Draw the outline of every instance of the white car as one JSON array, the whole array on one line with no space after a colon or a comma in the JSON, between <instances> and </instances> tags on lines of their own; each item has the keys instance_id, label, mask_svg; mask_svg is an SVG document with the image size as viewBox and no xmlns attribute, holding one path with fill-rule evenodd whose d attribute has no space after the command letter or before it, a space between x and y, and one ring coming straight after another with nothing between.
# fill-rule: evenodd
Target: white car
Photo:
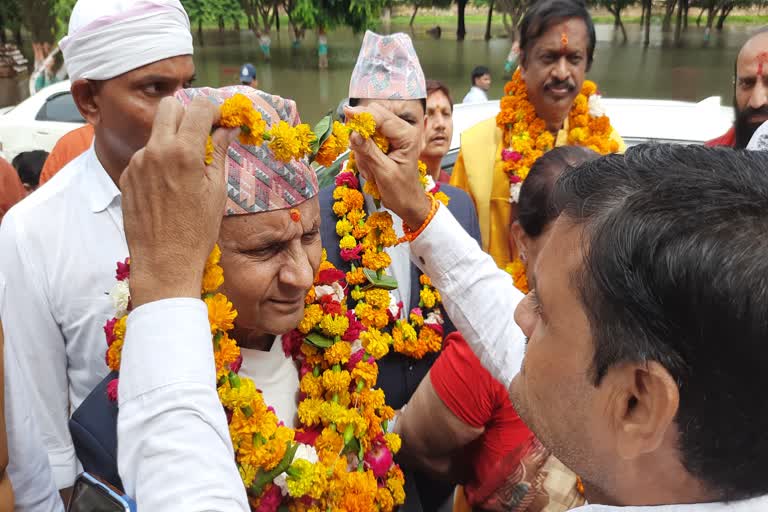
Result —
<instances>
[{"instance_id":1,"label":"white car","mask_svg":"<svg viewBox=\"0 0 768 512\"><path fill-rule=\"evenodd\" d=\"M71 94L69 81L62 81L49 86L17 105L0 111L0 155L9 162L19 153L34 150L43 150L50 152L61 136L85 123L75 104Z\"/></svg>"}]
</instances>

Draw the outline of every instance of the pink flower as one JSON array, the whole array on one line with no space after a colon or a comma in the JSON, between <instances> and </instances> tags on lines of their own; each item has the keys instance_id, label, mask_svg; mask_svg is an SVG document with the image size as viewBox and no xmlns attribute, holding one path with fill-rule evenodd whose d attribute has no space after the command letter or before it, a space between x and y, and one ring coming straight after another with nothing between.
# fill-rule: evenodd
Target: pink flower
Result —
<instances>
[{"instance_id":1,"label":"pink flower","mask_svg":"<svg viewBox=\"0 0 768 512\"><path fill-rule=\"evenodd\" d=\"M243 362L243 358L242 355L238 355L237 359L231 363L230 362L229 368L232 372L237 373L239 372Z\"/></svg>"},{"instance_id":2,"label":"pink flower","mask_svg":"<svg viewBox=\"0 0 768 512\"><path fill-rule=\"evenodd\" d=\"M281 504L282 498L282 494L280 488L276 485L271 485L262 495L258 507L254 509L257 512L276 512Z\"/></svg>"},{"instance_id":3,"label":"pink flower","mask_svg":"<svg viewBox=\"0 0 768 512\"><path fill-rule=\"evenodd\" d=\"M130 277L130 258L126 258L124 262L117 262L116 278L118 281L122 281Z\"/></svg>"},{"instance_id":4,"label":"pink flower","mask_svg":"<svg viewBox=\"0 0 768 512\"><path fill-rule=\"evenodd\" d=\"M511 184L515 184L523 182L522 181L522 180L519 176L514 174L510 174L509 176L509 180Z\"/></svg>"},{"instance_id":5,"label":"pink flower","mask_svg":"<svg viewBox=\"0 0 768 512\"><path fill-rule=\"evenodd\" d=\"M393 456L386 444L381 433L378 438L374 441L373 447L364 455L364 463L374 474L378 478L385 478L389 470L393 463Z\"/></svg>"},{"instance_id":6,"label":"pink flower","mask_svg":"<svg viewBox=\"0 0 768 512\"><path fill-rule=\"evenodd\" d=\"M351 172L345 171L338 174L335 179L335 184L338 188L338 186L346 185L350 188L356 189L360 186L357 177Z\"/></svg>"},{"instance_id":7,"label":"pink flower","mask_svg":"<svg viewBox=\"0 0 768 512\"><path fill-rule=\"evenodd\" d=\"M296 429L294 438L297 442L305 444L305 445L314 446L317 439L321 433L322 428L318 427L317 428L306 430L300 429Z\"/></svg>"},{"instance_id":8,"label":"pink flower","mask_svg":"<svg viewBox=\"0 0 768 512\"><path fill-rule=\"evenodd\" d=\"M347 310L346 315L349 321L349 326L347 330L342 337L343 340L352 343L359 338L360 333L365 330L365 326L359 321L357 319L355 315L354 310Z\"/></svg>"},{"instance_id":9,"label":"pink flower","mask_svg":"<svg viewBox=\"0 0 768 512\"><path fill-rule=\"evenodd\" d=\"M300 379L304 377L304 375L313 371L313 368L305 361L304 360L301 364L300 369L299 368L300 373L299 377Z\"/></svg>"},{"instance_id":10,"label":"pink flower","mask_svg":"<svg viewBox=\"0 0 768 512\"><path fill-rule=\"evenodd\" d=\"M114 327L117 322L117 318L113 318L108 320L104 326L104 330L108 347L112 345L116 338L114 334Z\"/></svg>"},{"instance_id":11,"label":"pink flower","mask_svg":"<svg viewBox=\"0 0 768 512\"><path fill-rule=\"evenodd\" d=\"M355 248L349 249L340 249L340 256L343 260L347 262L360 259L361 258L361 254L363 247L360 243Z\"/></svg>"},{"instance_id":12,"label":"pink flower","mask_svg":"<svg viewBox=\"0 0 768 512\"><path fill-rule=\"evenodd\" d=\"M335 282L339 282L343 281L346 275L343 271L336 269L332 269L328 268L330 269L321 270L318 275L318 284L324 284L329 285Z\"/></svg>"},{"instance_id":13,"label":"pink flower","mask_svg":"<svg viewBox=\"0 0 768 512\"><path fill-rule=\"evenodd\" d=\"M516 162L520 160L522 156L519 152L507 149L502 149L502 157L503 161L511 161Z\"/></svg>"},{"instance_id":14,"label":"pink flower","mask_svg":"<svg viewBox=\"0 0 768 512\"><path fill-rule=\"evenodd\" d=\"M435 194L440 191L440 182L436 182L434 187L428 192L434 194Z\"/></svg>"},{"instance_id":15,"label":"pink flower","mask_svg":"<svg viewBox=\"0 0 768 512\"><path fill-rule=\"evenodd\" d=\"M347 371L352 371L355 367L363 358L365 350L361 349L351 354L350 358L346 366Z\"/></svg>"},{"instance_id":16,"label":"pink flower","mask_svg":"<svg viewBox=\"0 0 768 512\"><path fill-rule=\"evenodd\" d=\"M300 349L304 339L303 335L299 331L294 329L283 335L282 340L282 347L286 357L297 357L300 353Z\"/></svg>"},{"instance_id":17,"label":"pink flower","mask_svg":"<svg viewBox=\"0 0 768 512\"><path fill-rule=\"evenodd\" d=\"M443 326L437 323L426 323L425 321L425 327L427 327L433 330L438 334L443 337L444 331Z\"/></svg>"},{"instance_id":18,"label":"pink flower","mask_svg":"<svg viewBox=\"0 0 768 512\"><path fill-rule=\"evenodd\" d=\"M118 395L118 389L119 379L115 378L110 381L107 386L107 395L110 401L116 402Z\"/></svg>"}]
</instances>

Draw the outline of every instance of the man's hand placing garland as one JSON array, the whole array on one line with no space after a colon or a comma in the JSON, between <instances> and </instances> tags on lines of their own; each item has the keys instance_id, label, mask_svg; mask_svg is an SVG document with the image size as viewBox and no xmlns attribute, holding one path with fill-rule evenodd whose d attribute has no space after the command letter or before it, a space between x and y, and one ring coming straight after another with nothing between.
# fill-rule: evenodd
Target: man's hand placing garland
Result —
<instances>
[{"instance_id":1,"label":"man's hand placing garland","mask_svg":"<svg viewBox=\"0 0 768 512\"><path fill-rule=\"evenodd\" d=\"M170 97L162 100L155 118L151 135L146 147L135 153L120 180L125 231L131 259L130 287L133 307L165 298L180 297L199 297L205 262L217 239L226 200L226 181L224 165L227 147L236 135L235 130L218 130L213 136L215 148L213 162L208 166L204 164L206 141L213 125L218 121L219 111L211 102L202 97L197 97L185 111L176 99Z\"/></svg>"},{"instance_id":2,"label":"man's hand placing garland","mask_svg":"<svg viewBox=\"0 0 768 512\"><path fill-rule=\"evenodd\" d=\"M416 230L425 222L431 211L431 201L425 193L424 188L419 179L418 162L421 144L417 137L416 129L380 105L373 104L365 107L345 108L347 116L367 111L374 117L378 132L389 140L390 149L388 154L382 153L372 139L363 139L357 132L350 135L350 148L354 151L357 168L363 177L368 180L373 179L377 184L383 204L401 218L410 229Z\"/></svg>"}]
</instances>

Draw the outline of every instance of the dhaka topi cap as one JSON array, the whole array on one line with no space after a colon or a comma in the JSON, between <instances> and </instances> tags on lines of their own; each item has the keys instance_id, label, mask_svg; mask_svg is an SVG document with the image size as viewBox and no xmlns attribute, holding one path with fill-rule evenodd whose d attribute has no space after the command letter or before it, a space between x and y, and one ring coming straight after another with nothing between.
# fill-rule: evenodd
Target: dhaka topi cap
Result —
<instances>
[{"instance_id":1,"label":"dhaka topi cap","mask_svg":"<svg viewBox=\"0 0 768 512\"><path fill-rule=\"evenodd\" d=\"M350 82L349 98L367 99L402 100L423 99L427 98L425 77L411 39L408 35L401 33L383 36L367 30Z\"/></svg>"},{"instance_id":2,"label":"dhaka topi cap","mask_svg":"<svg viewBox=\"0 0 768 512\"><path fill-rule=\"evenodd\" d=\"M227 195L226 216L255 213L292 208L317 195L319 189L316 175L305 160L294 159L288 163L277 161L266 144L258 146L244 145L236 141L229 146L225 163L227 178ZM217 105L221 105L226 99L238 93L244 95L252 101L255 109L259 111L268 128L282 120L293 126L300 124L300 120L295 102L257 90L247 86L231 86L218 89L206 88L182 89L174 96L185 106L189 105L196 96L202 95Z\"/></svg>"}]
</instances>

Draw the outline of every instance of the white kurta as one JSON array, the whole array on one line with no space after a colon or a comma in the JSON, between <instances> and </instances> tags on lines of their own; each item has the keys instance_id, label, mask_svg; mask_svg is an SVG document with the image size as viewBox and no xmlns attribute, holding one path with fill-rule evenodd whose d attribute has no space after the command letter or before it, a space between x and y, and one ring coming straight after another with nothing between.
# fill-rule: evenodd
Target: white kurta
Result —
<instances>
[{"instance_id":1,"label":"white kurta","mask_svg":"<svg viewBox=\"0 0 768 512\"><path fill-rule=\"evenodd\" d=\"M115 312L107 294L114 285L116 262L129 254L123 231L120 192L101 165L92 148L68 164L52 179L9 211L0 225L0 270L7 281L6 292L10 298L0 307L0 316L3 320L6 343L13 346L22 372L27 376L27 390L32 416L38 425L59 488L72 486L78 467L68 427L69 416L108 372L104 359L106 344L102 326Z\"/></svg>"},{"instance_id":2,"label":"white kurta","mask_svg":"<svg viewBox=\"0 0 768 512\"><path fill-rule=\"evenodd\" d=\"M282 340L278 335L269 351L265 351L241 348L243 363L239 373L253 380L255 385L263 394L266 405L274 408L277 416L286 426L295 427L297 418L297 403L299 392L299 383L297 367L292 358L286 356L282 348Z\"/></svg>"},{"instance_id":3,"label":"white kurta","mask_svg":"<svg viewBox=\"0 0 768 512\"><path fill-rule=\"evenodd\" d=\"M35 418L30 415L30 406L25 390L28 381L20 371L18 360L12 345L5 343L4 348L4 382L5 416L9 461L7 469L14 492L15 512L64 512L63 503L55 486L46 451L42 443ZM5 282L0 274L0 305L11 297L4 296Z\"/></svg>"},{"instance_id":4,"label":"white kurta","mask_svg":"<svg viewBox=\"0 0 768 512\"><path fill-rule=\"evenodd\" d=\"M122 448L117 455L126 490L138 497L138 505L149 510L180 511L247 511L248 507L239 481L225 416L216 392L206 308L202 302L190 299L171 299L142 306L132 313L122 360L118 441ZM513 287L509 278L460 226L447 209L441 207L428 227L410 246L414 259L429 274L442 294L449 314L491 373L506 385L519 370L524 350L524 337L512 319L512 312L523 295ZM768 511L768 496L740 502L648 507L613 507L589 505L577 509L583 512L732 512ZM488 315L488 310L505 313Z\"/></svg>"},{"instance_id":5,"label":"white kurta","mask_svg":"<svg viewBox=\"0 0 768 512\"><path fill-rule=\"evenodd\" d=\"M472 86L468 93L464 96L462 103L468 104L475 103L480 103L489 101L486 91L476 86Z\"/></svg>"}]
</instances>

